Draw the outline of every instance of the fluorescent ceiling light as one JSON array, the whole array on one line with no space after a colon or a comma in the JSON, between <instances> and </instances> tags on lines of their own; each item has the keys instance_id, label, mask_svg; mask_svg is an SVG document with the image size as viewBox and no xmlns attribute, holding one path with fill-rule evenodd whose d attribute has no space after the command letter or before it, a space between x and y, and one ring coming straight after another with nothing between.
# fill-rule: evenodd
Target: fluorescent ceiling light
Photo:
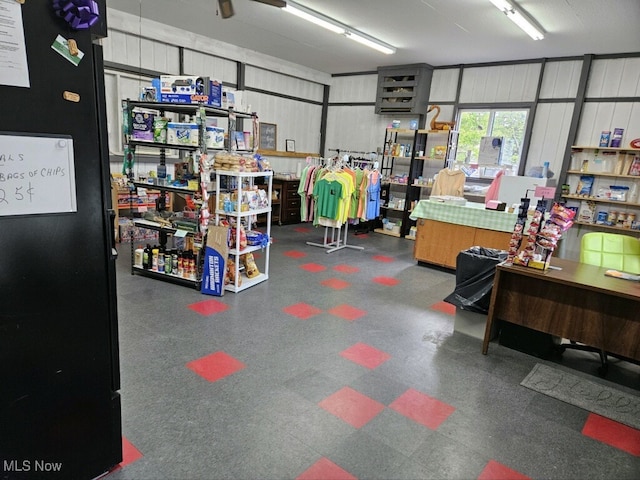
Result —
<instances>
[{"instance_id":1,"label":"fluorescent ceiling light","mask_svg":"<svg viewBox=\"0 0 640 480\"><path fill-rule=\"evenodd\" d=\"M396 52L395 48L381 41L357 31L333 19L305 7L293 3L287 0L287 5L282 9L285 11L305 20L338 34L343 35L350 39L386 54L392 54Z\"/></svg>"},{"instance_id":2,"label":"fluorescent ceiling light","mask_svg":"<svg viewBox=\"0 0 640 480\"><path fill-rule=\"evenodd\" d=\"M305 20L320 26L335 33L341 34L345 34L345 28L339 26L324 19L317 13L311 13L306 9L304 10L300 7L294 7L288 3L286 7L283 10Z\"/></svg>"},{"instance_id":3,"label":"fluorescent ceiling light","mask_svg":"<svg viewBox=\"0 0 640 480\"><path fill-rule=\"evenodd\" d=\"M397 51L394 47L388 46L380 42L366 37L359 33L355 33L353 30L345 32L346 37L357 42L367 46L380 52L386 54L393 54Z\"/></svg>"},{"instance_id":4,"label":"fluorescent ceiling light","mask_svg":"<svg viewBox=\"0 0 640 480\"><path fill-rule=\"evenodd\" d=\"M544 38L542 30L534 24L533 20L529 19L513 5L508 0L491 0L489 1L501 11L513 22L534 40L540 40Z\"/></svg>"}]
</instances>

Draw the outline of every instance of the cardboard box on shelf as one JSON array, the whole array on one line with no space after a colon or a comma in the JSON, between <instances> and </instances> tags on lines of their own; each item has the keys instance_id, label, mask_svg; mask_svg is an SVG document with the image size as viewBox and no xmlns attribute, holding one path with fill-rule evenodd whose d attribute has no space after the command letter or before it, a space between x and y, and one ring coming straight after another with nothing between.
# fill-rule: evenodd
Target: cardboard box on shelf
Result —
<instances>
[{"instance_id":1,"label":"cardboard box on shelf","mask_svg":"<svg viewBox=\"0 0 640 480\"><path fill-rule=\"evenodd\" d=\"M217 107L221 107L222 103L222 82L207 76L161 75L160 78L160 85L159 100L163 102L187 104L201 103Z\"/></svg>"}]
</instances>

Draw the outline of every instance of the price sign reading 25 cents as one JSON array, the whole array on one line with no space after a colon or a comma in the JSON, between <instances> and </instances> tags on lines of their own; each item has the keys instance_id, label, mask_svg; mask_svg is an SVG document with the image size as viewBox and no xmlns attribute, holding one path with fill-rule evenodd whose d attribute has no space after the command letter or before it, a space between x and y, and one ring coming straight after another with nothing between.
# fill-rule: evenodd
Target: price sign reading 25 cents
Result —
<instances>
[{"instance_id":1,"label":"price sign reading 25 cents","mask_svg":"<svg viewBox=\"0 0 640 480\"><path fill-rule=\"evenodd\" d=\"M55 135L50 136L0 132L0 216L77 212L73 143L72 137Z\"/></svg>"}]
</instances>

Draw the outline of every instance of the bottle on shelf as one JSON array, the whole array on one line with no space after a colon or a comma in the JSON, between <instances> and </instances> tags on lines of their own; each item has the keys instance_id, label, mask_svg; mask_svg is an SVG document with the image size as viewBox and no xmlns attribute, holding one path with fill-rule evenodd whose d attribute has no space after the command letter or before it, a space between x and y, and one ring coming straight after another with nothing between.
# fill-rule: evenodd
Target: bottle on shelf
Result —
<instances>
[{"instance_id":1,"label":"bottle on shelf","mask_svg":"<svg viewBox=\"0 0 640 480\"><path fill-rule=\"evenodd\" d=\"M134 265L137 267L142 267L144 262L144 250L140 244L135 250L134 255Z\"/></svg>"},{"instance_id":2,"label":"bottle on shelf","mask_svg":"<svg viewBox=\"0 0 640 480\"><path fill-rule=\"evenodd\" d=\"M158 270L158 266L159 248L155 245L152 249L152 253L151 270L157 272Z\"/></svg>"},{"instance_id":3,"label":"bottle on shelf","mask_svg":"<svg viewBox=\"0 0 640 480\"><path fill-rule=\"evenodd\" d=\"M142 265L143 269L148 270L152 269L151 268L152 255L151 248L150 244L147 244L143 251L143 260Z\"/></svg>"},{"instance_id":4,"label":"bottle on shelf","mask_svg":"<svg viewBox=\"0 0 640 480\"><path fill-rule=\"evenodd\" d=\"M165 262L165 253L163 248L160 248L158 252L157 259L157 270L160 274L165 272L164 268Z\"/></svg>"}]
</instances>

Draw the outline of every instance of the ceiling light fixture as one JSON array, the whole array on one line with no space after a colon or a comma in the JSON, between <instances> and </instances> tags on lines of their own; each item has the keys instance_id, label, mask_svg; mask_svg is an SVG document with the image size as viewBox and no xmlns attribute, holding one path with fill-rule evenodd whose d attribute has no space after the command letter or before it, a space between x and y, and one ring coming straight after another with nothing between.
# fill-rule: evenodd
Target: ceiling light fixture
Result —
<instances>
[{"instance_id":1,"label":"ceiling light fixture","mask_svg":"<svg viewBox=\"0 0 640 480\"><path fill-rule=\"evenodd\" d=\"M490 0L491 3L508 17L513 22L534 40L540 40L544 38L543 30L534 23L533 19L527 17L524 13L517 9L513 4L506 0Z\"/></svg>"},{"instance_id":2,"label":"ceiling light fixture","mask_svg":"<svg viewBox=\"0 0 640 480\"><path fill-rule=\"evenodd\" d=\"M286 6L283 10L296 16L338 34L343 35L350 39L386 54L392 54L396 52L395 48L373 37L371 37L333 19L305 7L296 4L288 0Z\"/></svg>"}]
</instances>

